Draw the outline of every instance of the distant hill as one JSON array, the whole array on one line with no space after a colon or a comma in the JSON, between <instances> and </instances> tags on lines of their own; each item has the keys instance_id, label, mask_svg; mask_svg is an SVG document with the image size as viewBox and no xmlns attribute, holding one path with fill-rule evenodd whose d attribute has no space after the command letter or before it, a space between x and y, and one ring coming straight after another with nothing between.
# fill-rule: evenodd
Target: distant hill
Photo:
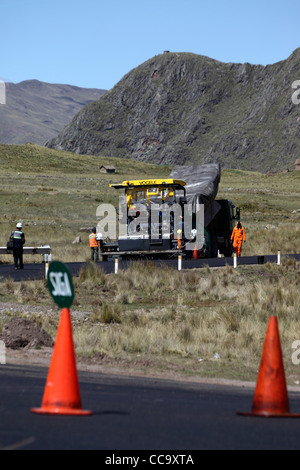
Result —
<instances>
[{"instance_id":1,"label":"distant hill","mask_svg":"<svg viewBox=\"0 0 300 470\"><path fill-rule=\"evenodd\" d=\"M87 105L80 111L58 136L47 143L49 147L80 153L132 158L147 162L173 164L220 162L223 168L236 168L266 172L285 169L293 169L295 160L300 157L300 106L292 103L292 83L300 78L300 47L285 60L268 66L245 64L223 63L203 56L187 53L165 53L154 57L131 71L98 101Z\"/></svg>"},{"instance_id":2,"label":"distant hill","mask_svg":"<svg viewBox=\"0 0 300 470\"><path fill-rule=\"evenodd\" d=\"M11 83L6 83L6 105L0 105L0 143L5 144L22 144L28 142L43 145L50 139L56 136L83 106L92 101L96 100L104 94L107 90L95 89L88 89L67 85L46 83L35 80L27 80L17 84Z\"/></svg>"}]
</instances>

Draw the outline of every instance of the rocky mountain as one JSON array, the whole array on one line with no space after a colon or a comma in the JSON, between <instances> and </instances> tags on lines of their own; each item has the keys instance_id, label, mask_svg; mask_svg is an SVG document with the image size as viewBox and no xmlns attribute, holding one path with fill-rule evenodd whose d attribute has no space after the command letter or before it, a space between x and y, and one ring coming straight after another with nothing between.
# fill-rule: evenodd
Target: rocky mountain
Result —
<instances>
[{"instance_id":1,"label":"rocky mountain","mask_svg":"<svg viewBox=\"0 0 300 470\"><path fill-rule=\"evenodd\" d=\"M295 81L300 79L300 48L294 51L286 60L267 66L248 64L224 63L202 56L189 53L163 53L147 61L128 73L109 91L98 100L85 106L72 120L56 138L48 142L47 146L79 153L121 157L162 164L182 164L220 162L223 168L236 168L266 172L294 168L294 162L300 155L300 104L295 104L291 98L296 91L291 87Z\"/></svg>"},{"instance_id":2,"label":"rocky mountain","mask_svg":"<svg viewBox=\"0 0 300 470\"><path fill-rule=\"evenodd\" d=\"M11 83L5 83L6 97L6 105L0 104L0 143L5 144L21 144L29 142L42 145L50 139L55 137L86 104L97 99L104 94L107 90L81 88L69 85L44 83L36 80L27 80L17 84Z\"/></svg>"}]
</instances>

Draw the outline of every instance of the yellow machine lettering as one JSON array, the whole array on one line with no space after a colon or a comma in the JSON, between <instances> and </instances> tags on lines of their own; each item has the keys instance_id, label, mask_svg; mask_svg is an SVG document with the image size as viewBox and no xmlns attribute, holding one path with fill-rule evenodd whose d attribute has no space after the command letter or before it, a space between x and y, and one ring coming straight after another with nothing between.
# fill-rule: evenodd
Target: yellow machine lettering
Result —
<instances>
[{"instance_id":1,"label":"yellow machine lettering","mask_svg":"<svg viewBox=\"0 0 300 470\"><path fill-rule=\"evenodd\" d=\"M151 198L158 198L162 202L170 201L174 198L174 194L175 189L178 190L183 189L186 183L182 180L166 179L158 179L156 180L140 180L124 181L119 184L110 184L110 187L113 187L117 189L124 189L126 198L127 206L130 207L138 202L142 202L149 205Z\"/></svg>"}]
</instances>

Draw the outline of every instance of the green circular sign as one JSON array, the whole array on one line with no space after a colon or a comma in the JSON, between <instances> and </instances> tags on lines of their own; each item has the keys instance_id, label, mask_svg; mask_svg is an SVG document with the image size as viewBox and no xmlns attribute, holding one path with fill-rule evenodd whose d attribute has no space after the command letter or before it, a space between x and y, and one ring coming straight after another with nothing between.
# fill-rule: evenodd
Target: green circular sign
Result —
<instances>
[{"instance_id":1,"label":"green circular sign","mask_svg":"<svg viewBox=\"0 0 300 470\"><path fill-rule=\"evenodd\" d=\"M73 285L72 278L68 269L62 262L58 261L52 261L49 266L47 278L48 286L49 291L52 297L58 306L62 308L69 308L72 304L74 297L74 290Z\"/></svg>"}]
</instances>

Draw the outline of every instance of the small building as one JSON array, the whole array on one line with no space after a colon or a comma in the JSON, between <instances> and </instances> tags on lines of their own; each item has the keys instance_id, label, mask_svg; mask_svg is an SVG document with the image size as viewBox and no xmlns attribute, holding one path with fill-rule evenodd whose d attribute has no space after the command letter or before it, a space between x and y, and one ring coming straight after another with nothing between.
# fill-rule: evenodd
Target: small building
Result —
<instances>
[{"instance_id":1,"label":"small building","mask_svg":"<svg viewBox=\"0 0 300 470\"><path fill-rule=\"evenodd\" d=\"M300 159L297 159L295 162L295 170L299 170L300 172Z\"/></svg>"},{"instance_id":2,"label":"small building","mask_svg":"<svg viewBox=\"0 0 300 470\"><path fill-rule=\"evenodd\" d=\"M107 165L102 165L100 168L100 172L103 173L115 173L115 167Z\"/></svg>"}]
</instances>

